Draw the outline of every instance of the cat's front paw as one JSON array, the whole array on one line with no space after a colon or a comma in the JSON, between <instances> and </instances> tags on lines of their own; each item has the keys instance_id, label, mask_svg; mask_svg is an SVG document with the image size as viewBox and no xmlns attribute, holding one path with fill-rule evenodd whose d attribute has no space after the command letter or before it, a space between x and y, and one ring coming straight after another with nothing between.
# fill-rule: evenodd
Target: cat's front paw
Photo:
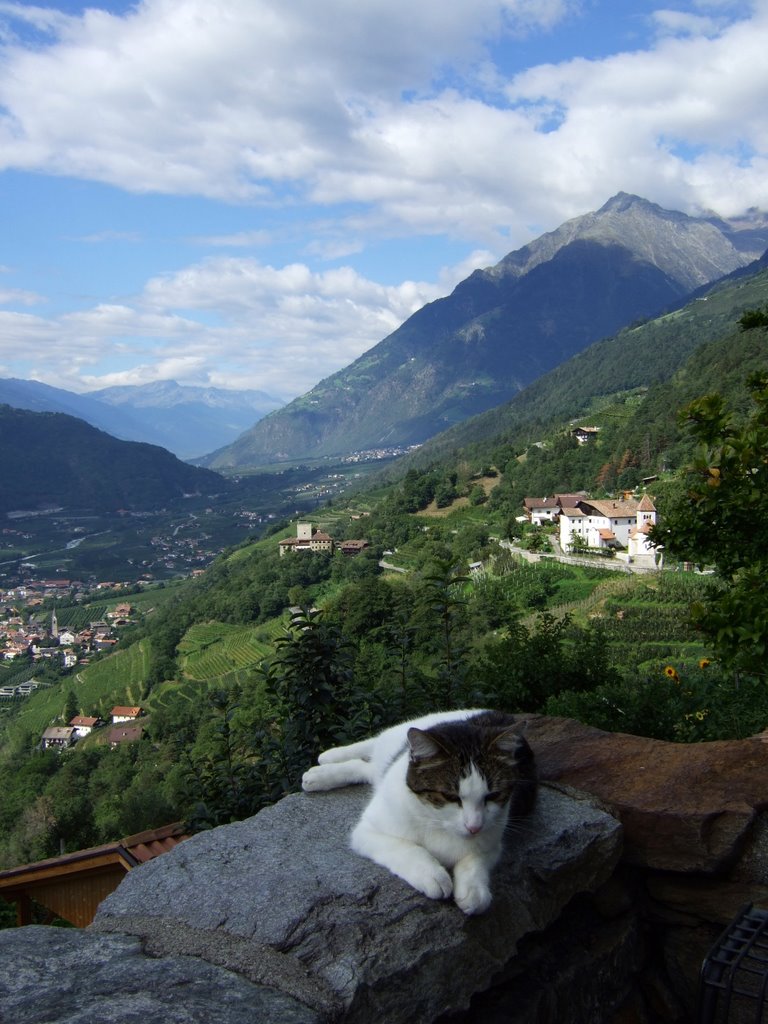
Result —
<instances>
[{"instance_id":1,"label":"cat's front paw","mask_svg":"<svg viewBox=\"0 0 768 1024\"><path fill-rule=\"evenodd\" d=\"M329 774L326 767L321 765L315 765L307 770L302 777L302 789L306 792L311 792L324 791L333 787Z\"/></svg>"},{"instance_id":2,"label":"cat's front paw","mask_svg":"<svg viewBox=\"0 0 768 1024\"><path fill-rule=\"evenodd\" d=\"M407 881L415 888L431 899L439 900L449 898L453 891L453 882L449 874L440 864L436 863L432 866L423 866L409 874Z\"/></svg>"},{"instance_id":3,"label":"cat's front paw","mask_svg":"<svg viewBox=\"0 0 768 1024\"><path fill-rule=\"evenodd\" d=\"M457 879L454 888L454 898L457 905L465 914L470 915L480 914L487 910L492 901L492 895L490 889L483 881L467 879L463 880Z\"/></svg>"}]
</instances>

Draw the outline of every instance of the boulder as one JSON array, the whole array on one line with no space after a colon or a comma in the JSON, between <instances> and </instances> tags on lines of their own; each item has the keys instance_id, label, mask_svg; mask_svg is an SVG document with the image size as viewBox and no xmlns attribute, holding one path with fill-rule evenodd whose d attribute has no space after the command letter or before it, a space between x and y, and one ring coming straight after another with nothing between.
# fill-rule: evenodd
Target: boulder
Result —
<instances>
[{"instance_id":1,"label":"boulder","mask_svg":"<svg viewBox=\"0 0 768 1024\"><path fill-rule=\"evenodd\" d=\"M768 809L768 733L742 740L679 744L625 734L604 732L569 719L531 715L518 717L526 722L526 735L536 755L541 777L580 789L595 795L617 814L625 829L624 861L629 864L664 871L720 873L733 867L748 845L760 813Z\"/></svg>"},{"instance_id":2,"label":"boulder","mask_svg":"<svg viewBox=\"0 0 768 1024\"><path fill-rule=\"evenodd\" d=\"M328 793L290 796L248 820L198 834L161 857L133 870L100 908L89 935L91 942L114 933L140 938L147 955L174 961L192 957L235 973L250 984L269 987L324 1019L343 1020L348 1024L432 1022L439 1014L464 1008L474 993L488 987L495 976L514 955L521 939L549 928L577 893L592 892L610 877L621 854L621 827L593 798L544 786L534 814L510 835L505 855L494 875L494 903L486 914L467 919L452 901L432 902L383 869L353 854L348 846L348 835L367 798L366 790L351 788Z\"/></svg>"},{"instance_id":3,"label":"boulder","mask_svg":"<svg viewBox=\"0 0 768 1024\"><path fill-rule=\"evenodd\" d=\"M138 939L122 935L101 935L73 929L32 926L0 931L0 1020L13 1024L54 1024L134 1024L139 1021L173 1024L307 1024L319 1024L319 1017L300 1002L271 988L255 985L237 974L188 956L146 957Z\"/></svg>"}]
</instances>

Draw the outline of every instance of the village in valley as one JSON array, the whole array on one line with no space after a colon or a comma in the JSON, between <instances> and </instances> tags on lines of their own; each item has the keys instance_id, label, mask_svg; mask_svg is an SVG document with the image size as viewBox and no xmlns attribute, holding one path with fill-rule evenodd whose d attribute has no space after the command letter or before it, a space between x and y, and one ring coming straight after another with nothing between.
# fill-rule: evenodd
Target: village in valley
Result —
<instances>
[{"instance_id":1,"label":"village in valley","mask_svg":"<svg viewBox=\"0 0 768 1024\"><path fill-rule=\"evenodd\" d=\"M80 664L87 664L92 656L110 652L118 642L119 630L130 623L133 607L128 600L112 605L105 613L103 619L90 621L81 628L60 627L55 609L49 613L35 611L50 596L69 596L71 583L67 581L51 581L32 588L15 588L0 594L0 664L49 666L59 670L71 670ZM42 684L33 677L17 682L8 682L0 686L0 701L28 696ZM119 584L106 583L99 586L105 592L114 593Z\"/></svg>"},{"instance_id":2,"label":"village in valley","mask_svg":"<svg viewBox=\"0 0 768 1024\"><path fill-rule=\"evenodd\" d=\"M128 601L114 606L107 611L104 620L92 621L82 629L60 628L55 610L50 614L50 622L45 626L42 621L43 617L32 612L24 619L15 604L21 599L27 609L34 606L34 601L26 600L16 591L9 591L0 598L5 604L5 616L0 621L0 658L6 662L28 655L37 661L49 660L64 668L71 668L78 663L79 658L97 652L109 651L117 644L117 630L130 622L132 607Z\"/></svg>"}]
</instances>

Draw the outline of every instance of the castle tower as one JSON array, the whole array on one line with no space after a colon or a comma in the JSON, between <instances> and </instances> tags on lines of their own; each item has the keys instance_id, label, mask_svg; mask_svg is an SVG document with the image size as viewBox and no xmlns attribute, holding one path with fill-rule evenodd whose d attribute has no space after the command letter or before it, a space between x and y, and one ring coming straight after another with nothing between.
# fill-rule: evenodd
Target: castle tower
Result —
<instances>
[{"instance_id":1,"label":"castle tower","mask_svg":"<svg viewBox=\"0 0 768 1024\"><path fill-rule=\"evenodd\" d=\"M638 505L636 514L637 526L642 527L648 525L656 525L657 511L653 502L649 496L645 494Z\"/></svg>"}]
</instances>

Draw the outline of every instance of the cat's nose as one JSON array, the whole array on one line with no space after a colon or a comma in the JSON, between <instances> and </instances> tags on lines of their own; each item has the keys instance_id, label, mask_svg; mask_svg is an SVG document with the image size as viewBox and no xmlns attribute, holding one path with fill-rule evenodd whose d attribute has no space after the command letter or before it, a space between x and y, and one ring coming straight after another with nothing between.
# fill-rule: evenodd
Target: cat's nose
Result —
<instances>
[{"instance_id":1,"label":"cat's nose","mask_svg":"<svg viewBox=\"0 0 768 1024\"><path fill-rule=\"evenodd\" d=\"M467 824L466 827L468 832L473 835L477 834L481 831L482 827L482 823L473 823L471 824Z\"/></svg>"}]
</instances>

